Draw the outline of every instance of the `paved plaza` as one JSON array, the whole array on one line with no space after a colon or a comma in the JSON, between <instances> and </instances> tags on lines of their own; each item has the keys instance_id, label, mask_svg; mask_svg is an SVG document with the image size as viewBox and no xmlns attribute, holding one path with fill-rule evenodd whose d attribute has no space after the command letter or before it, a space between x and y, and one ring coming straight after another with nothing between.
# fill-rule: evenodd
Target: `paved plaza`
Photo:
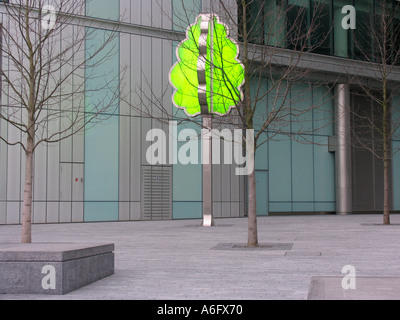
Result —
<instances>
[{"instance_id":1,"label":"paved plaza","mask_svg":"<svg viewBox=\"0 0 400 320\"><path fill-rule=\"evenodd\" d=\"M216 221L216 226L211 228L200 227L201 220L142 222L40 225L33 225L33 241L37 243L45 242L58 243L115 243L115 274L64 296L22 295L0 295L0 299L12 299L133 300L259 300L354 299L400 299L400 215L392 215L392 226L383 226L381 215L357 215L347 216L326 215L322 216L280 216L259 218L259 241L263 246L259 249L245 249L241 245L247 242L247 219L225 219ZM19 243L21 226L0 226L0 243ZM341 286L343 277L342 268L347 265L354 266L356 289L344 290Z\"/></svg>"}]
</instances>

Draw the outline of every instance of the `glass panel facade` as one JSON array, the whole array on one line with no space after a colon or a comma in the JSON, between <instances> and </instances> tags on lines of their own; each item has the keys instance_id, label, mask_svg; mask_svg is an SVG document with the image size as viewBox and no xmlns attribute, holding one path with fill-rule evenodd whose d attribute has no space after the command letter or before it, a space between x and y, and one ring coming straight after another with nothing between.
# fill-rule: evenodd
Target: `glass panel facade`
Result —
<instances>
[{"instance_id":1,"label":"glass panel facade","mask_svg":"<svg viewBox=\"0 0 400 320\"><path fill-rule=\"evenodd\" d=\"M264 44L264 29L263 27L265 15L265 1L261 0L254 0L249 6L247 10L247 21L253 21L249 26L248 32L249 34L249 41L253 43L260 44Z\"/></svg>"},{"instance_id":2,"label":"glass panel facade","mask_svg":"<svg viewBox=\"0 0 400 320\"><path fill-rule=\"evenodd\" d=\"M268 1L264 7L265 12L264 17L264 35L265 39L264 43L268 45L280 47L286 47L286 16L285 11L286 9L283 1L276 0L278 1Z\"/></svg>"},{"instance_id":3,"label":"glass panel facade","mask_svg":"<svg viewBox=\"0 0 400 320\"><path fill-rule=\"evenodd\" d=\"M327 88L315 85L309 86L302 84L295 84L291 86L288 101L277 98L278 91L272 90L263 103L257 106L256 115L266 119L266 113L271 112L274 104L279 105L284 102L286 108L291 108L293 114L286 119L278 121L280 131L287 134L277 134L278 129L273 124L269 126L265 137L260 138L259 144L264 143L256 152L256 172L268 172L268 209L270 213L285 212L330 212L335 211L335 155L328 151L328 138L334 134L334 129L332 116L334 107L332 96ZM254 96L257 82L252 81L252 93ZM311 105L319 105L320 107L313 110L306 110ZM265 84L266 89L273 84L266 79ZM255 123L255 129L259 130L261 122ZM302 131L301 138L293 136ZM304 143L304 139L315 143ZM293 138L288 137L291 133Z\"/></svg>"},{"instance_id":4,"label":"glass panel facade","mask_svg":"<svg viewBox=\"0 0 400 320\"><path fill-rule=\"evenodd\" d=\"M374 27L374 9L373 0L355 0L354 5L356 9L356 29L352 31L352 52L351 56L356 59L363 60L371 60L373 55L373 40L372 31Z\"/></svg>"},{"instance_id":5,"label":"glass panel facade","mask_svg":"<svg viewBox=\"0 0 400 320\"><path fill-rule=\"evenodd\" d=\"M332 54L332 49L333 45L332 41L332 21L330 18L332 15L332 8L330 0L312 0L311 3L311 22L310 22L313 32L311 36L311 50L316 53L324 54L328 55Z\"/></svg>"},{"instance_id":6,"label":"glass panel facade","mask_svg":"<svg viewBox=\"0 0 400 320\"><path fill-rule=\"evenodd\" d=\"M288 5L286 13L287 17L287 43L286 48L294 50L302 50L302 48L308 47L308 39L307 35L308 29L310 22L309 20L310 16L310 2L307 0L288 0Z\"/></svg>"},{"instance_id":7,"label":"glass panel facade","mask_svg":"<svg viewBox=\"0 0 400 320\"><path fill-rule=\"evenodd\" d=\"M334 26L333 31L334 35L333 48L334 48L333 53L334 55L342 57L348 57L349 49L348 51L350 40L350 34L349 30L343 29L342 25L342 21L343 17L342 10L343 7L349 3L345 0L333 0L333 15L332 19Z\"/></svg>"},{"instance_id":8,"label":"glass panel facade","mask_svg":"<svg viewBox=\"0 0 400 320\"><path fill-rule=\"evenodd\" d=\"M379 34L384 34L380 22L382 15L382 3L386 4L392 17L384 19L387 31L390 35L386 44L388 55L387 59L393 63L399 64L394 57L400 51L400 3L396 0L270 0L249 0L246 5L248 38L251 43L262 44L296 50L302 50L322 54L378 62L379 58ZM349 22L350 12L342 10L347 4L355 7L355 29L343 29L342 22ZM244 21L241 17L243 10L239 7L239 24Z\"/></svg>"},{"instance_id":9,"label":"glass panel facade","mask_svg":"<svg viewBox=\"0 0 400 320\"><path fill-rule=\"evenodd\" d=\"M398 196L400 193L400 152L393 152L392 166L393 174L392 173L393 181L393 210L400 210L400 197ZM400 121L400 95L397 95L392 98L392 109L398 112L392 112L392 119L394 128ZM392 146L392 150L400 150L400 128L394 132Z\"/></svg>"},{"instance_id":10,"label":"glass panel facade","mask_svg":"<svg viewBox=\"0 0 400 320\"><path fill-rule=\"evenodd\" d=\"M396 50L400 47L400 14L398 14L398 18L395 19L393 23L392 41L393 45L393 49L391 50L392 56L392 60L396 65L400 65L400 50ZM396 10L400 11L400 1L397 5L398 9Z\"/></svg>"},{"instance_id":11,"label":"glass panel facade","mask_svg":"<svg viewBox=\"0 0 400 320\"><path fill-rule=\"evenodd\" d=\"M386 48L387 56L385 57L388 63L392 63L398 65L400 65L400 24L400 1L397 1L386 6L386 8L382 6L382 1L375 0L375 26L377 34L383 34L386 25L386 27L388 34L388 40L386 44ZM382 19L382 13L395 13L387 19ZM379 47L375 46L375 50L379 50Z\"/></svg>"}]
</instances>

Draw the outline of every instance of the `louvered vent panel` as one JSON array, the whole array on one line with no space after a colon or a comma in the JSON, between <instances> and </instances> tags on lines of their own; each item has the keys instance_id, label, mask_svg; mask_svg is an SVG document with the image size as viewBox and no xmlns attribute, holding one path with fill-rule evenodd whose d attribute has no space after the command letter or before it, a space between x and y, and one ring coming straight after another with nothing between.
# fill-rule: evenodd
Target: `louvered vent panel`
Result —
<instances>
[{"instance_id":1,"label":"louvered vent panel","mask_svg":"<svg viewBox=\"0 0 400 320\"><path fill-rule=\"evenodd\" d=\"M172 217L172 192L171 188L172 184L171 180L172 178L172 167L150 166L144 166L142 172L142 206L143 210L142 215L143 220L170 220Z\"/></svg>"}]
</instances>

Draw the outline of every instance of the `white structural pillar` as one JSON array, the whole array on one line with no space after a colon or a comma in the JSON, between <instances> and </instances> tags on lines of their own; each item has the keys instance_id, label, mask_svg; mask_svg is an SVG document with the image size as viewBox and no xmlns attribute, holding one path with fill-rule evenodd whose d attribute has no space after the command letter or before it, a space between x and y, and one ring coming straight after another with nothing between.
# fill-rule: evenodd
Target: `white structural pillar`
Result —
<instances>
[{"instance_id":1,"label":"white structural pillar","mask_svg":"<svg viewBox=\"0 0 400 320\"><path fill-rule=\"evenodd\" d=\"M338 84L336 87L335 101L336 145L336 155L335 159L336 163L336 213L342 215L351 214L353 205L352 202L352 181L351 158L351 145L350 122L350 89L348 84Z\"/></svg>"}]
</instances>

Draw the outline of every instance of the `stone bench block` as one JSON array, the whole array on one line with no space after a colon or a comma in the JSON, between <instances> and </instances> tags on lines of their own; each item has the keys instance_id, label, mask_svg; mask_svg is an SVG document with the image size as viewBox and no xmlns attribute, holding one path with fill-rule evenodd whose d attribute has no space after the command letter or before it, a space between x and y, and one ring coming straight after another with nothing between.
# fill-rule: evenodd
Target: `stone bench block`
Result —
<instances>
[{"instance_id":1,"label":"stone bench block","mask_svg":"<svg viewBox=\"0 0 400 320\"><path fill-rule=\"evenodd\" d=\"M63 295L114 274L114 244L85 244L63 243L36 243L34 244L0 244L0 294L34 294Z\"/></svg>"}]
</instances>

